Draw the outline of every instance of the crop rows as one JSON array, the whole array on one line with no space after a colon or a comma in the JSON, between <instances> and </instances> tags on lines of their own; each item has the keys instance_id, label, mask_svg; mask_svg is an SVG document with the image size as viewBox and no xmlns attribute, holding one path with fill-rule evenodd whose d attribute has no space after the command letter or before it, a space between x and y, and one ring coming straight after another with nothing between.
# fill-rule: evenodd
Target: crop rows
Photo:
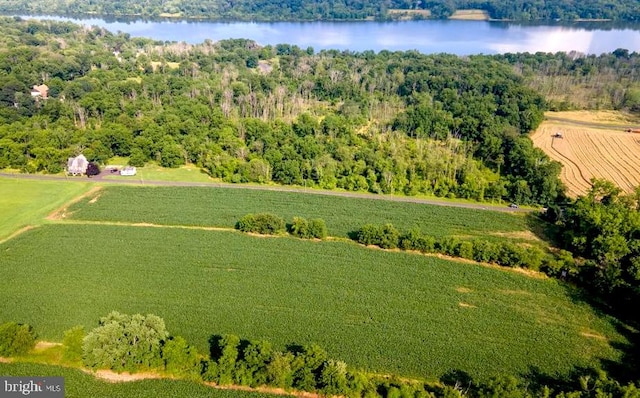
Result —
<instances>
[{"instance_id":1,"label":"crop rows","mask_svg":"<svg viewBox=\"0 0 640 398\"><path fill-rule=\"evenodd\" d=\"M280 348L290 343L305 344L315 342L326 348L330 355L361 369L411 376L438 376L452 369L462 369L475 376L526 372L531 366L550 374L569 371L573 366L596 365L599 358L617 360L618 353L608 343L624 343L611 324L596 315L586 304L576 304L557 282L525 277L508 271L436 259L410 253L388 252L366 248L347 242L313 242L290 238L259 238L231 232L124 226L52 224L27 232L1 245L3 278L9 281L0 292L0 322L10 320L33 324L42 338L61 341L63 331L79 324L94 328L99 318L114 310L126 313L153 313L164 318L171 333L183 336L205 354L209 335L231 333L250 339L267 339Z\"/></svg>"},{"instance_id":2,"label":"crop rows","mask_svg":"<svg viewBox=\"0 0 640 398\"><path fill-rule=\"evenodd\" d=\"M568 188L569 194L573 196L584 194L590 187L589 180L594 177L608 179L628 193L640 184L640 135L616 131L570 127L547 124L540 128L532 137L535 144L542 149L553 159L562 163L564 167L560 177ZM553 137L558 130L564 134L562 139Z\"/></svg>"},{"instance_id":3,"label":"crop rows","mask_svg":"<svg viewBox=\"0 0 640 398\"><path fill-rule=\"evenodd\" d=\"M330 235L346 237L349 233L368 223L384 224L391 223L401 229L409 229L419 225L423 232L435 236L463 235L468 236L485 236L527 230L526 221L522 215L500 212L370 199L350 198L310 194L242 189L167 187L118 187L106 187L95 201L90 197L71 208L73 219L97 221L111 221L173 225L188 225L233 227L240 218L249 213L273 213L289 221L296 216L309 219L320 218L325 219Z\"/></svg>"}]
</instances>

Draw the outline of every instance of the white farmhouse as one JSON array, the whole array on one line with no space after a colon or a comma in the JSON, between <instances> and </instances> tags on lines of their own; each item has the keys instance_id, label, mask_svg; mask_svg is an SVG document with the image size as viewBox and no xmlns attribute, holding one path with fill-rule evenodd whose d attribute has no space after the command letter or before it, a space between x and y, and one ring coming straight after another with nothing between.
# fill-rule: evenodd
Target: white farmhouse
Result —
<instances>
[{"instance_id":1,"label":"white farmhouse","mask_svg":"<svg viewBox=\"0 0 640 398\"><path fill-rule=\"evenodd\" d=\"M73 175L73 176L85 174L88 166L88 162L85 156L82 154L74 158L68 158L67 167L67 173Z\"/></svg>"}]
</instances>

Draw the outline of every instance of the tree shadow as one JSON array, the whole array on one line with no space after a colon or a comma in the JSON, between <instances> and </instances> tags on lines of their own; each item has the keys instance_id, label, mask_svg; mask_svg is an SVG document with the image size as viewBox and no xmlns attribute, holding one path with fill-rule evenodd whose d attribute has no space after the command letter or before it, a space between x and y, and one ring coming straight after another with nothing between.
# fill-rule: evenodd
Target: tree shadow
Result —
<instances>
[{"instance_id":1,"label":"tree shadow","mask_svg":"<svg viewBox=\"0 0 640 398\"><path fill-rule=\"evenodd\" d=\"M575 304L588 304L598 317L607 319L608 323L613 326L618 334L623 337L623 341L614 341L608 342L612 348L622 353L620 360L613 360L606 358L600 358L600 365L609 375L622 383L637 381L638 373L640 366L640 319L635 305L627 300L605 300L596 292L567 283L563 283L568 298ZM585 369L577 369L577 371L585 371Z\"/></svg>"},{"instance_id":2,"label":"tree shadow","mask_svg":"<svg viewBox=\"0 0 640 398\"><path fill-rule=\"evenodd\" d=\"M223 336L218 334L213 334L215 335L211 335L209 339L208 338L210 359L215 360L217 361L221 356L222 355L222 351L221 342L223 338Z\"/></svg>"},{"instance_id":3,"label":"tree shadow","mask_svg":"<svg viewBox=\"0 0 640 398\"><path fill-rule=\"evenodd\" d=\"M544 219L541 213L536 213L532 212L525 215L525 224L530 231L539 239L551 245L559 245L562 231L561 231L560 227Z\"/></svg>"},{"instance_id":4,"label":"tree shadow","mask_svg":"<svg viewBox=\"0 0 640 398\"><path fill-rule=\"evenodd\" d=\"M357 231L351 231L347 232L347 236L349 239L357 242L358 236L359 231L355 230Z\"/></svg>"},{"instance_id":5,"label":"tree shadow","mask_svg":"<svg viewBox=\"0 0 640 398\"><path fill-rule=\"evenodd\" d=\"M225 336L217 334L211 335L208 341L209 347L210 359L217 361L220 359L223 354L223 341ZM243 360L245 353L246 349L251 343L251 341L246 339L240 339L237 348L238 352L238 356L237 360Z\"/></svg>"},{"instance_id":6,"label":"tree shadow","mask_svg":"<svg viewBox=\"0 0 640 398\"><path fill-rule=\"evenodd\" d=\"M474 388L474 381L471 375L464 370L456 369L451 369L445 373L440 377L440 381L446 385L454 388L460 391L464 392L468 392Z\"/></svg>"},{"instance_id":7,"label":"tree shadow","mask_svg":"<svg viewBox=\"0 0 640 398\"><path fill-rule=\"evenodd\" d=\"M299 344L291 343L285 346L285 351L293 354L296 355L304 353L305 351L304 347Z\"/></svg>"},{"instance_id":8,"label":"tree shadow","mask_svg":"<svg viewBox=\"0 0 640 398\"><path fill-rule=\"evenodd\" d=\"M614 349L621 351L623 354L619 361L615 361L606 358L601 360L602 368L622 383L634 382L638 382L638 372L640 368L640 333L637 329L625 324L621 322L615 322L616 331L626 339L626 343L620 342L612 342L611 345Z\"/></svg>"},{"instance_id":9,"label":"tree shadow","mask_svg":"<svg viewBox=\"0 0 640 398\"><path fill-rule=\"evenodd\" d=\"M520 375L523 379L527 381L529 388L534 391L541 391L545 386L555 391L566 391L572 389L573 385L571 381L571 376L569 375L562 376L558 374L551 374L543 372L538 366L531 366L528 371ZM573 369L570 374L577 372L577 369Z\"/></svg>"}]
</instances>

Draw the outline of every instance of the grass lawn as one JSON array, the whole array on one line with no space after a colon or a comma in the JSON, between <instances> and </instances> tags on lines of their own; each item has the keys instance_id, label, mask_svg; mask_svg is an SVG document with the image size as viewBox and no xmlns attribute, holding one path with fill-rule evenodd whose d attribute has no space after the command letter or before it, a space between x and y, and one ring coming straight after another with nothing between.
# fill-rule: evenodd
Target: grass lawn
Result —
<instances>
[{"instance_id":1,"label":"grass lawn","mask_svg":"<svg viewBox=\"0 0 640 398\"><path fill-rule=\"evenodd\" d=\"M76 369L47 365L28 363L0 363L0 374L4 376L64 376L65 388L65 398L147 398L165 397L180 398L261 398L272 398L278 396L266 394L232 390L224 390L216 389L197 383L185 381L163 379L159 380L145 380L122 383L113 383L97 379L93 376Z\"/></svg>"},{"instance_id":2,"label":"grass lawn","mask_svg":"<svg viewBox=\"0 0 640 398\"><path fill-rule=\"evenodd\" d=\"M353 198L299 193L230 188L186 187L144 187L110 186L102 190L97 201L88 197L70 208L74 219L101 221L142 222L169 225L188 225L233 227L238 220L247 213L270 212L278 215L290 222L294 216L324 219L332 236L344 236L368 223L391 223L402 231L417 226L425 233L437 236L457 235L462 237L473 236L498 239L526 237L528 229L525 217L522 213L509 213L363 198Z\"/></svg>"},{"instance_id":3,"label":"grass lawn","mask_svg":"<svg viewBox=\"0 0 640 398\"><path fill-rule=\"evenodd\" d=\"M152 164L148 164L143 167L138 167L136 176L129 176L131 177L115 175L104 177L108 180L119 180L123 179L130 180L134 179L140 181L169 181L192 182L214 182L211 178L199 168L193 165L188 165L177 168L165 168ZM120 165L125 164L121 162Z\"/></svg>"},{"instance_id":4,"label":"grass lawn","mask_svg":"<svg viewBox=\"0 0 640 398\"><path fill-rule=\"evenodd\" d=\"M62 341L63 331L81 323L89 330L97 325L98 319L113 310L129 313L154 313L164 318L171 333L183 336L205 354L210 335L232 333L248 339L267 339L281 349L289 343L304 344L315 342L326 348L330 356L361 369L416 377L436 377L452 369L460 369L478 377L501 373L519 374L535 368L544 373L568 372L575 366L597 366L600 360L618 360L620 353L611 347L626 343L609 320L600 317L588 306L571 297L555 280L529 278L510 271L448 261L416 254L369 249L347 242L315 242L286 238L258 238L235 232L101 225L46 224L0 245L0 266L5 284L0 291L0 322L12 320L32 324L43 340Z\"/></svg>"},{"instance_id":5,"label":"grass lawn","mask_svg":"<svg viewBox=\"0 0 640 398\"><path fill-rule=\"evenodd\" d=\"M68 201L88 190L91 186L90 184L76 181L71 182L61 181L44 181L16 179L0 177L0 241L25 226L40 224L45 216Z\"/></svg>"}]
</instances>

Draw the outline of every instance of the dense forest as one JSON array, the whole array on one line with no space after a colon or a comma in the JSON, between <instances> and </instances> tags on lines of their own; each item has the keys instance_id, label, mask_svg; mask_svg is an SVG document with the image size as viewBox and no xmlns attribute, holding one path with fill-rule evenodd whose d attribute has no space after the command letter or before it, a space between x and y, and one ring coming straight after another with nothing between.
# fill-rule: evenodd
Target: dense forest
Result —
<instances>
[{"instance_id":1,"label":"dense forest","mask_svg":"<svg viewBox=\"0 0 640 398\"><path fill-rule=\"evenodd\" d=\"M0 13L52 14L82 15L93 14L105 16L132 16L142 18L174 17L187 18L202 18L216 20L250 20L273 21L302 20L357 20L370 19L385 20L399 16L388 10L428 10L431 18L447 18L457 10L466 9L480 9L486 11L491 18L524 21L538 21L592 19L607 19L625 21L640 21L640 4L634 0L587 0L579 1L557 0L522 0L518 1L498 0L433 0L417 1L399 0L377 1L364 0L312 1L289 0L285 1L263 0L249 0L240 2L211 0L147 0L141 1L129 0L117 1L99 0L95 1L85 0L5 0L0 5ZM425 18L425 13L415 13L416 18Z\"/></svg>"},{"instance_id":2,"label":"dense forest","mask_svg":"<svg viewBox=\"0 0 640 398\"><path fill-rule=\"evenodd\" d=\"M61 173L68 157L83 152L89 160L103 163L114 156L129 157L131 165L141 166L152 160L168 168L193 162L214 177L231 182L270 182L392 194L427 194L483 200L509 200L521 203L552 203L563 196L563 187L557 178L561 167L533 145L527 134L542 121L546 101L526 86L510 65L487 56L422 55L416 52L315 52L287 45L261 47L248 40L234 40L198 45L168 44L65 23L23 21L4 19L1 23L3 45L0 54L0 166L31 172ZM49 87L47 99L30 95L31 86L44 83Z\"/></svg>"}]
</instances>

